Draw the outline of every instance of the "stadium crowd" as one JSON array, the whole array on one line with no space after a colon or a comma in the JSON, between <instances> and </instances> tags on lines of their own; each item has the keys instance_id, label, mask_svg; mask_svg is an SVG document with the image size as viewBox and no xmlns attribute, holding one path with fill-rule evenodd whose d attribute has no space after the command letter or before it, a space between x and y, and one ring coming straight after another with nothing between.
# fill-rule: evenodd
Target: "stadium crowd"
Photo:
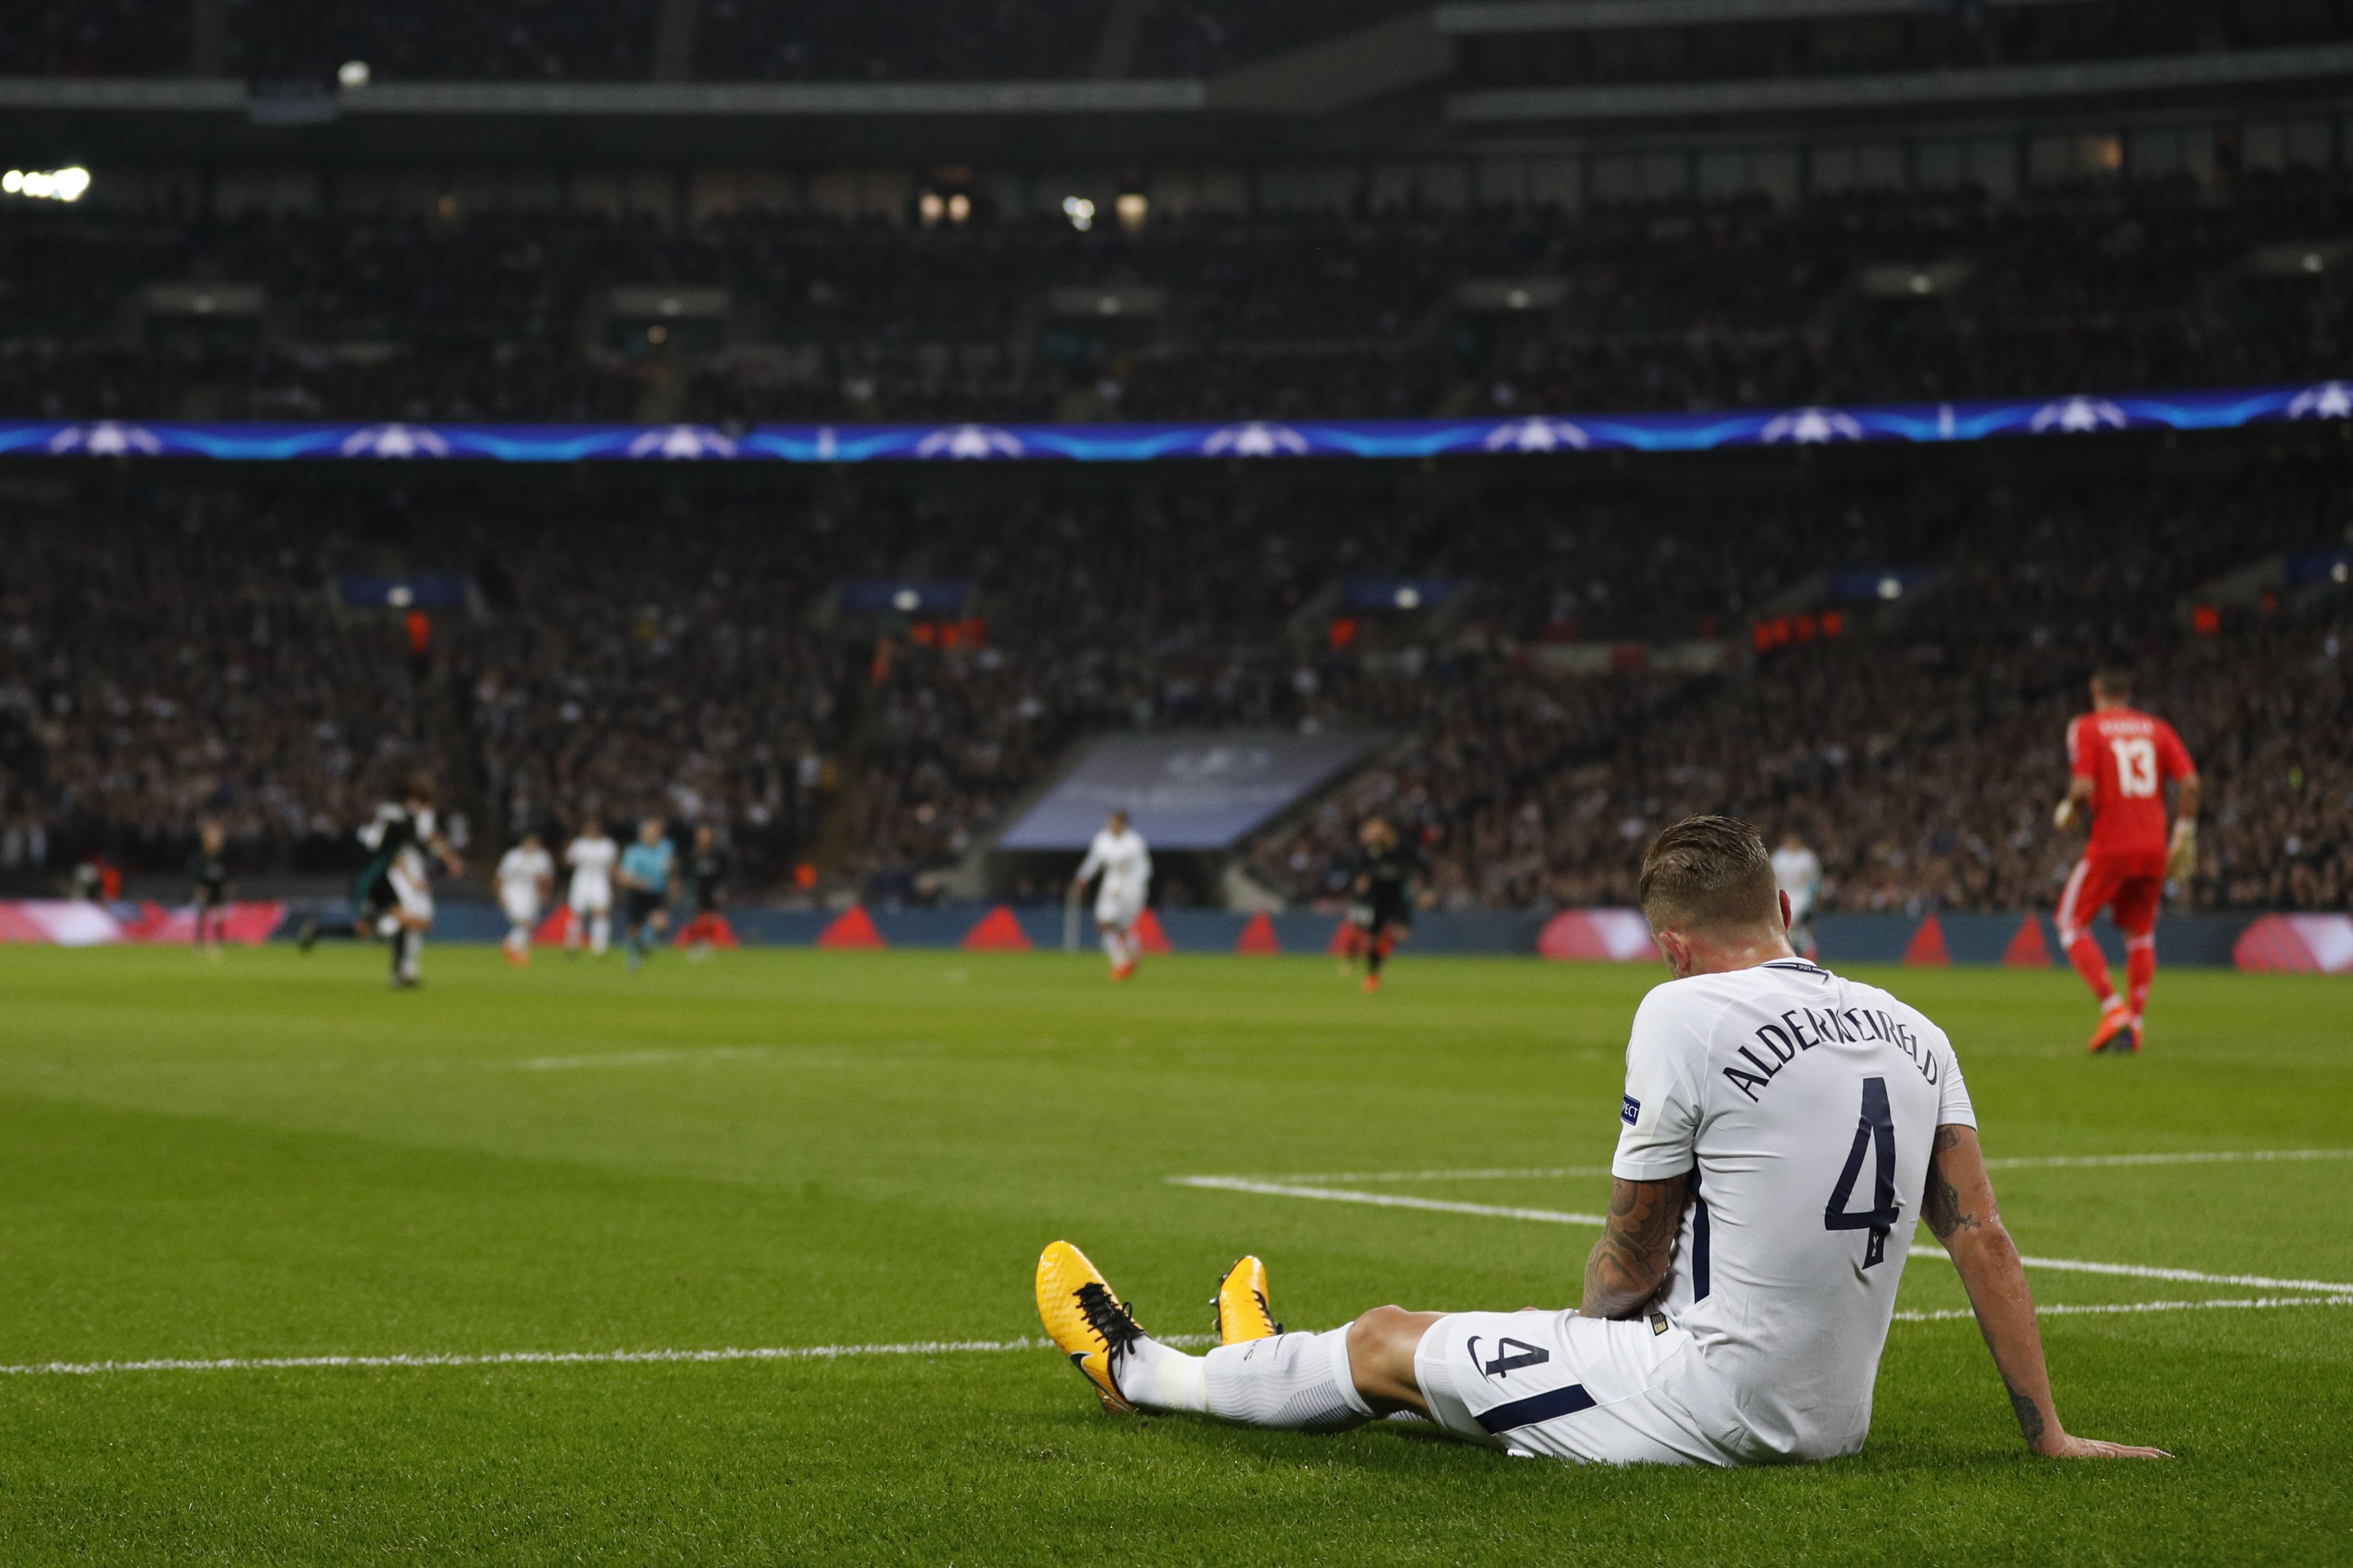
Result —
<instances>
[{"instance_id":1,"label":"stadium crowd","mask_svg":"<svg viewBox=\"0 0 2353 1568\"><path fill-rule=\"evenodd\" d=\"M2327 907L2353 886L2353 720L2341 656L2349 627L2340 591L2334 612L2239 618L2211 637L2182 627L2182 598L2200 584L2272 552L2345 543L2341 485L2298 470L2224 492L2210 486L1993 491L1967 510L1938 486L1866 500L1883 524L1852 506L1789 528L1719 505L1720 533L1664 528L1653 504L1641 524L1588 530L1577 542L1616 542L1620 558L1587 578L1584 560L1551 578L1526 573L1501 624L1526 631L1543 599L1618 584L1617 600L1661 606L1660 619L1616 615L1603 636L1692 635L1693 594L1715 591L1724 624L1740 626L1786 584L1810 610L1820 604L1790 573L1805 559L1943 561L1914 602L1887 609L1831 607L1846 635L1766 652L1747 672L1697 679L1670 673L1546 674L1542 642L1521 643L1467 691L1441 696L1419 742L1311 816L1255 847L1259 875L1293 900L1333 898L1345 889L1356 819L1375 809L1398 816L1421 841L1429 897L1453 909L1632 902L1632 845L1688 811L1727 810L1808 837L1824 860L1829 909L2014 908L2052 902L2081 841L2051 829L2047 810L2063 790L2063 726L2084 705L2084 677L2102 661L2141 665L2141 700L2174 721L2207 769L2210 833L2192 898L2201 905ZM1506 561L1542 558L1500 526L1481 542ZM1744 574L1734 539L1757 549ZM1693 567L1723 563L1713 584Z\"/></svg>"},{"instance_id":2,"label":"stadium crowd","mask_svg":"<svg viewBox=\"0 0 2353 1568\"><path fill-rule=\"evenodd\" d=\"M2049 194L2031 200L1822 198L1785 212L1750 205L1605 211L1158 218L1136 232L1010 218L925 227L739 214L681 229L582 215L286 216L156 222L86 210L0 210L0 416L774 421L1417 416L1903 401L2276 382L2341 373L2348 345L2345 267L2323 238L2353 219L2353 186L2330 177L2253 178L2220 203L2184 186ZM616 289L724 288L723 315L688 327L616 314ZM259 289L228 310L207 286Z\"/></svg>"},{"instance_id":3,"label":"stadium crowd","mask_svg":"<svg viewBox=\"0 0 2353 1568\"><path fill-rule=\"evenodd\" d=\"M353 624L332 611L306 518L282 507L247 508L234 491L197 492L132 505L111 494L67 489L57 494L12 495L5 504L5 565L0 568L0 757L5 763L0 811L6 870L101 847L124 862L176 866L201 818L220 816L248 861L331 866L388 782L410 768L445 761L429 741L418 688L395 627Z\"/></svg>"},{"instance_id":4,"label":"stadium crowd","mask_svg":"<svg viewBox=\"0 0 2353 1568\"><path fill-rule=\"evenodd\" d=\"M320 484L131 487L111 479L19 487L0 499L0 848L17 873L98 850L157 869L175 866L196 820L221 817L245 866L331 868L368 804L414 765L439 773L485 840L651 812L723 827L749 885L780 886L806 861L880 898L923 898L1083 735L1129 729L1376 727L1391 738L1372 768L1250 847L1250 870L1294 903L1338 896L1359 815L1390 814L1418 847L1427 900L1458 910L1624 900L1634 841L1686 809L1728 808L1808 836L1828 867L1830 908L2010 907L2051 900L2073 844L2047 822L2062 780L2058 740L2091 667L2123 655L2142 669L2144 700L2177 723L2210 777L2200 904L2328 904L2353 876L2353 747L2342 661L2343 608L2232 609L2214 637L2184 629L2186 595L2273 552L2340 545L2345 488L2325 470L2287 463L2216 476L1959 486L1935 480L1725 493L1493 488L1476 493L1320 479L1286 489L1140 483L1014 500L917 486L776 497L658 481L371 492ZM1573 670L1559 657L1600 642L1720 643L1795 612L1820 635L1707 672L1637 660ZM476 608L424 627L335 598L342 577L399 566L468 575ZM962 610L926 616L856 610L839 584L962 577ZM1383 614L1340 607L1341 584L1398 574L1461 585L1442 606ZM1822 565L1905 566L1902 602L1839 605Z\"/></svg>"}]
</instances>

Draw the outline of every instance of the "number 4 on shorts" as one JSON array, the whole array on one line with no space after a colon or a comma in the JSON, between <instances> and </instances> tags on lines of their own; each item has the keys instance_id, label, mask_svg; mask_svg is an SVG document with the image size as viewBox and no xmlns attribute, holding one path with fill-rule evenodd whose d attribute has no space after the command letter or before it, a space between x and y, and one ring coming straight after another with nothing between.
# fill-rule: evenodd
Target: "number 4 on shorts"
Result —
<instances>
[{"instance_id":1,"label":"number 4 on shorts","mask_svg":"<svg viewBox=\"0 0 2353 1568\"><path fill-rule=\"evenodd\" d=\"M1884 1078L1873 1077L1863 1080L1861 1110L1852 1148L1825 1210L1825 1228L1831 1231L1867 1230L1869 1234L1863 1266L1866 1269L1883 1261L1885 1244L1899 1215L1894 1180L1896 1152L1892 1112ZM1874 1207L1862 1213L1847 1212L1868 1149L1875 1153Z\"/></svg>"}]
</instances>

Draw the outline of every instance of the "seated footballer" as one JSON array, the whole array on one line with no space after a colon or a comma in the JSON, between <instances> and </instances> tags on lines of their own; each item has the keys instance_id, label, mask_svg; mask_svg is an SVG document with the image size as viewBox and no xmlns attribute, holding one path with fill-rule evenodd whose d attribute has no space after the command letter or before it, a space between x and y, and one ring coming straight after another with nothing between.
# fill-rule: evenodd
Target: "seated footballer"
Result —
<instances>
[{"instance_id":1,"label":"seated footballer","mask_svg":"<svg viewBox=\"0 0 2353 1568\"><path fill-rule=\"evenodd\" d=\"M1633 1019L1608 1224L1585 1268L1582 1305L1574 1310L1435 1313L1383 1306L1325 1333L1283 1332L1271 1315L1262 1265L1244 1257L1219 1283L1217 1348L1194 1357L1151 1339L1077 1247L1058 1240L1039 1258L1036 1294L1048 1332L1112 1409L1200 1413L1248 1426L1326 1432L1409 1411L1474 1444L1579 1462L1748 1465L1827 1459L1858 1452L1868 1436L1875 1377L1916 1220L1924 1215L1957 1268L2030 1448L2049 1457L2164 1458L2163 1452L2073 1436L2057 1415L2021 1256L1999 1217L1962 1076L1944 1031L1897 998L1797 958L1787 939L1790 910L1758 834L1733 819L1699 816L1667 828L1647 853L1639 881L1643 912L1676 978L1651 991Z\"/></svg>"}]
</instances>

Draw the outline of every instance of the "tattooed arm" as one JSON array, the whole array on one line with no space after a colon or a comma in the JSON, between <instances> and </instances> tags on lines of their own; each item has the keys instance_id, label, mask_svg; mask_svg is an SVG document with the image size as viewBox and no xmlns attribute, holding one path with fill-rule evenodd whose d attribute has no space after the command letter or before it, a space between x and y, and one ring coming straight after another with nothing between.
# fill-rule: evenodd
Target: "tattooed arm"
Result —
<instances>
[{"instance_id":1,"label":"tattooed arm","mask_svg":"<svg viewBox=\"0 0 2353 1568\"><path fill-rule=\"evenodd\" d=\"M1620 1319L1634 1317L1653 1300L1664 1281L1687 1199L1689 1173L1657 1181L1636 1182L1613 1177L1610 1210L1604 1233L1588 1258L1584 1279L1582 1316Z\"/></svg>"},{"instance_id":2,"label":"tattooed arm","mask_svg":"<svg viewBox=\"0 0 2353 1568\"><path fill-rule=\"evenodd\" d=\"M2063 1430L2055 1410L2031 1296L2016 1246L2000 1220L1974 1128L1950 1124L1937 1128L1928 1167L1921 1215L1946 1247L1964 1283L1982 1334L1997 1365L2028 1446L2037 1454L2053 1457L2169 1458L2159 1449L2129 1447L2073 1436Z\"/></svg>"}]
</instances>

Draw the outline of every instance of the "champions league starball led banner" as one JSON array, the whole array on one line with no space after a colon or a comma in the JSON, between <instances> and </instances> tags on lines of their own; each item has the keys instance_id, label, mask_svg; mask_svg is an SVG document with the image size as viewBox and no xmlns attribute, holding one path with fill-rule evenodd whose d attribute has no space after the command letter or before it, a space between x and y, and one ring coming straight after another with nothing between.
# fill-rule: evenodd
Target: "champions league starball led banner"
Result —
<instances>
[{"instance_id":1,"label":"champions league starball led banner","mask_svg":"<svg viewBox=\"0 0 2353 1568\"><path fill-rule=\"evenodd\" d=\"M707 426L192 423L129 420L0 422L0 456L172 458L244 461L312 459L451 460L558 463L595 460L800 462L1073 460L1082 462L1298 458L1413 458L1479 455L1700 451L1728 447L1885 442L1939 443L2133 430L2203 431L2283 421L2353 419L2353 380L2302 385L2128 395L1750 411L1402 420L1053 425L765 425L736 429Z\"/></svg>"}]
</instances>

